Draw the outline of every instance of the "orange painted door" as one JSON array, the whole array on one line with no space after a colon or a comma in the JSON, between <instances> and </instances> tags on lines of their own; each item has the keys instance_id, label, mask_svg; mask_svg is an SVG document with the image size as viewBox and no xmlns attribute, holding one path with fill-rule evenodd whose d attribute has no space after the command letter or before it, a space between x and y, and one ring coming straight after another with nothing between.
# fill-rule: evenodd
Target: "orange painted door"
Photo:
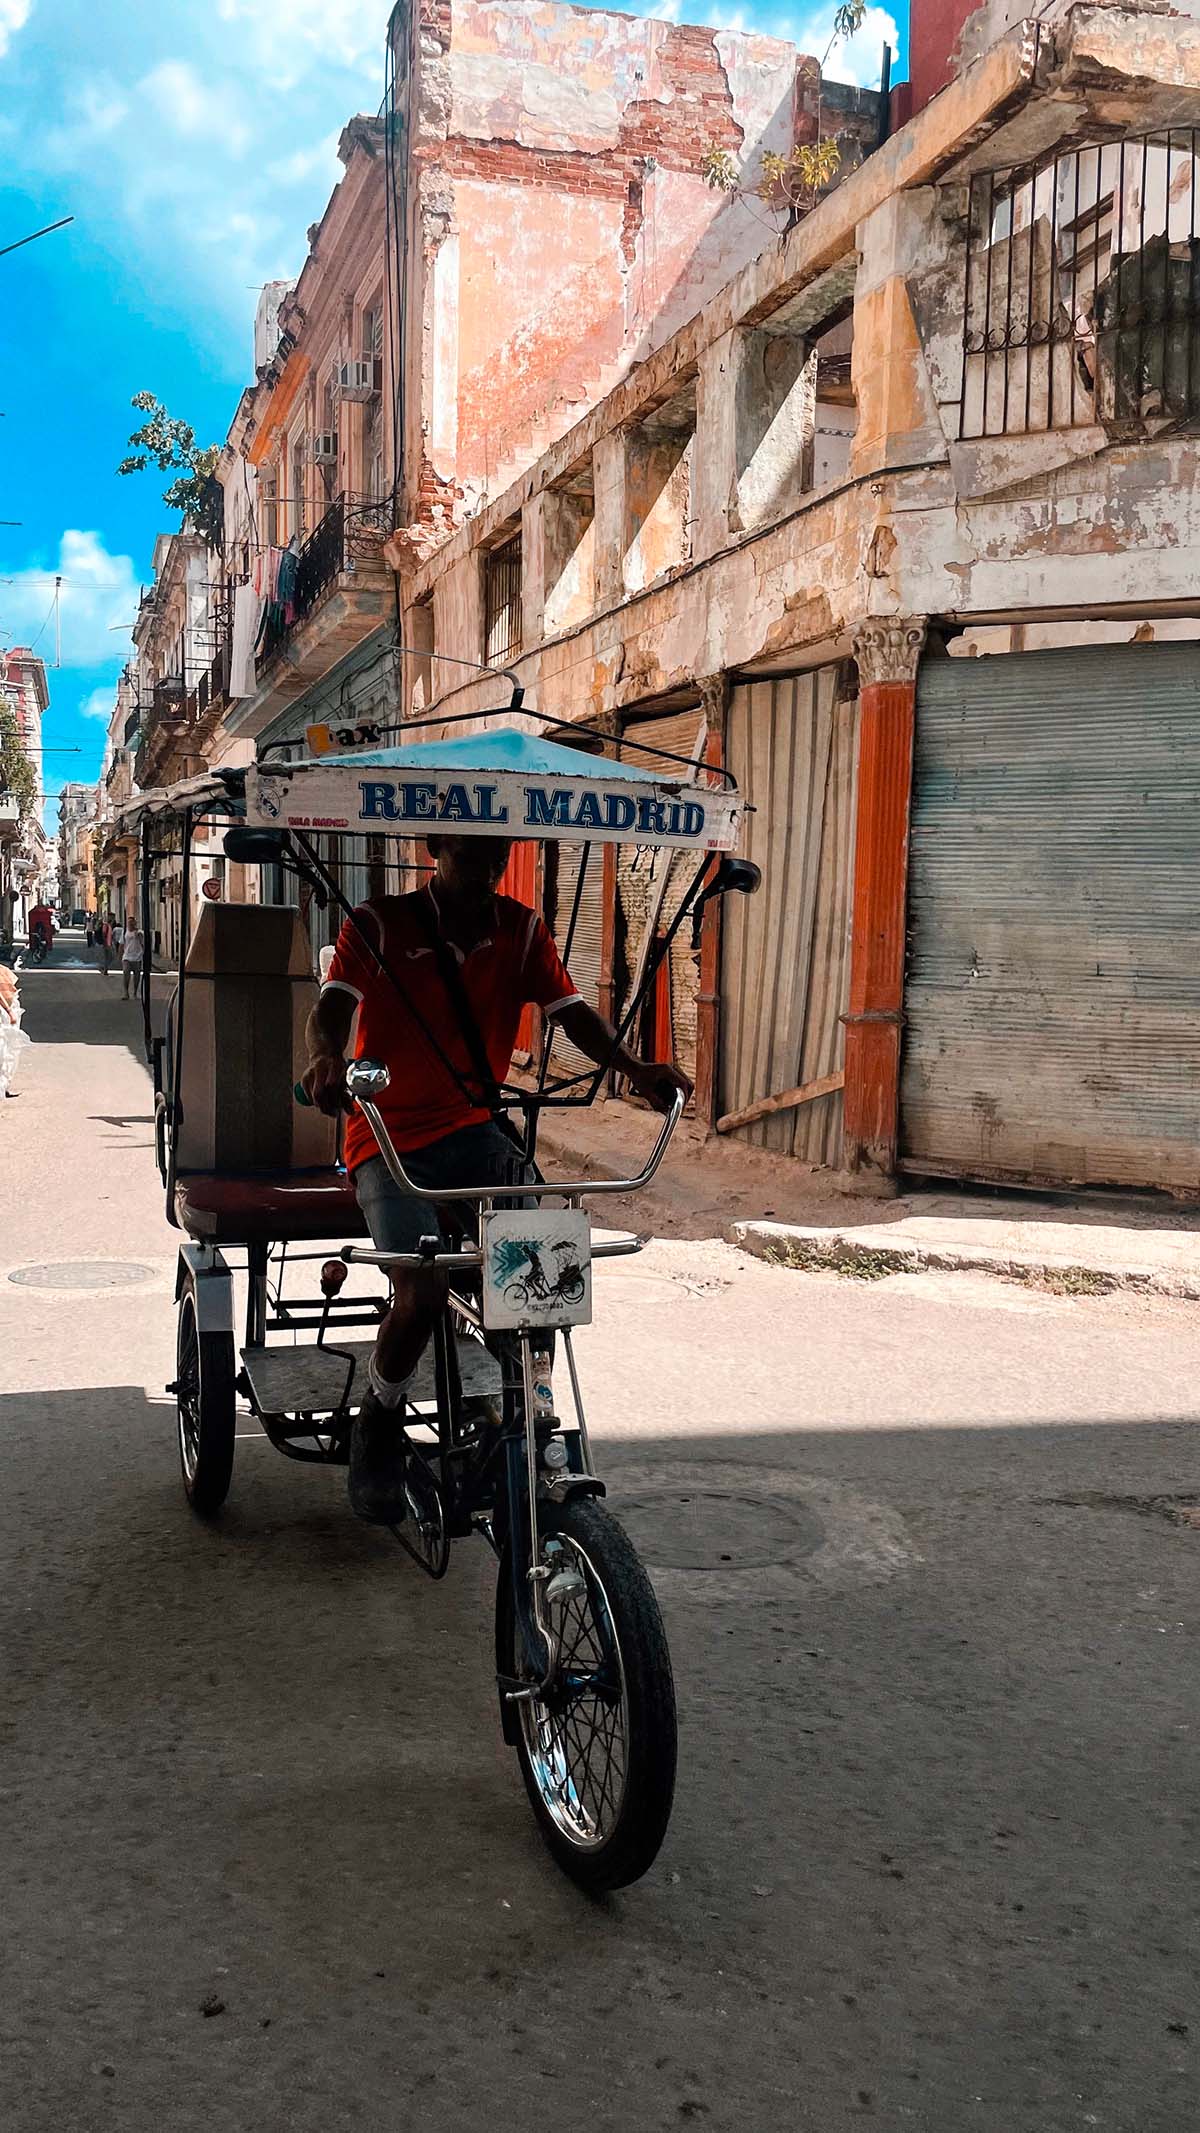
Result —
<instances>
[{"instance_id":1,"label":"orange painted door","mask_svg":"<svg viewBox=\"0 0 1200 2133\"><path fill-rule=\"evenodd\" d=\"M500 892L532 908L536 908L536 884L539 846L534 840L513 844L508 865L500 884ZM522 1013L516 1044L517 1051L532 1054L535 1042L534 1010L527 1006Z\"/></svg>"}]
</instances>

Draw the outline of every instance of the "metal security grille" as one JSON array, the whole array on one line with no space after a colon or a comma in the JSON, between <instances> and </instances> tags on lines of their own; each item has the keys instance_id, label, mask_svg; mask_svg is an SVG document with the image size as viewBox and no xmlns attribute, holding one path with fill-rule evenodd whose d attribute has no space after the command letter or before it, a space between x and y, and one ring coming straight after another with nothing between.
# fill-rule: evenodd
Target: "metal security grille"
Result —
<instances>
[{"instance_id":1,"label":"metal security grille","mask_svg":"<svg viewBox=\"0 0 1200 2133\"><path fill-rule=\"evenodd\" d=\"M1197 130L1177 129L1104 142L970 179L966 259L960 437L971 439L1098 423L1115 435L1141 435L1200 417L1200 243L1197 236Z\"/></svg>"},{"instance_id":2,"label":"metal security grille","mask_svg":"<svg viewBox=\"0 0 1200 2133\"><path fill-rule=\"evenodd\" d=\"M902 1165L913 1171L1045 1183L1200 1189L1200 1116L1196 1073L1200 1008L1200 645L1154 644L923 661L918 688L902 1095Z\"/></svg>"},{"instance_id":3,"label":"metal security grille","mask_svg":"<svg viewBox=\"0 0 1200 2133\"><path fill-rule=\"evenodd\" d=\"M521 652L521 593L522 549L521 536L517 535L487 553L484 560L485 582L485 658L489 665L504 665Z\"/></svg>"}]
</instances>

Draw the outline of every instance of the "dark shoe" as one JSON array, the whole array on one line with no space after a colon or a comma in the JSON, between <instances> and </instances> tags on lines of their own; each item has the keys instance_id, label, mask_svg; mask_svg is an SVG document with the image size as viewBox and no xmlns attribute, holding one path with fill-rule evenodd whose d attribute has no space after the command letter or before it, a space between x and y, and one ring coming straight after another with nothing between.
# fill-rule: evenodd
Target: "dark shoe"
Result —
<instances>
[{"instance_id":1,"label":"dark shoe","mask_svg":"<svg viewBox=\"0 0 1200 2133\"><path fill-rule=\"evenodd\" d=\"M370 1522L398 1525L407 1514L403 1490L404 1460L401 1411L385 1409L371 1391L367 1393L351 1427L348 1481L350 1505L358 1517Z\"/></svg>"}]
</instances>

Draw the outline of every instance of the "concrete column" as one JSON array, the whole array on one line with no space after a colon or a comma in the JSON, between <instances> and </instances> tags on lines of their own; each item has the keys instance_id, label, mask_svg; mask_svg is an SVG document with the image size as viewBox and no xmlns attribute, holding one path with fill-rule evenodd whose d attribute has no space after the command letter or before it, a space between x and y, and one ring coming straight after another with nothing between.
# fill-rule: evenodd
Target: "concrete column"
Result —
<instances>
[{"instance_id":1,"label":"concrete column","mask_svg":"<svg viewBox=\"0 0 1200 2133\"><path fill-rule=\"evenodd\" d=\"M595 506L595 556L597 605L605 607L621 600L625 592L624 569L627 540L627 435L621 430L600 437L593 448L593 471Z\"/></svg>"},{"instance_id":2,"label":"concrete column","mask_svg":"<svg viewBox=\"0 0 1200 2133\"><path fill-rule=\"evenodd\" d=\"M845 1022L844 1169L862 1180L864 1190L878 1190L894 1177L898 1134L900 1045L903 1001L908 853L917 666L925 635L925 619L886 618L866 621L855 635L855 652L860 674L860 730L849 1001Z\"/></svg>"},{"instance_id":3,"label":"concrete column","mask_svg":"<svg viewBox=\"0 0 1200 2133\"><path fill-rule=\"evenodd\" d=\"M944 260L947 235L937 216L933 187L892 196L858 227L860 262L855 288L852 370L858 409L851 468L856 475L946 457L948 448L926 350L918 328L909 291L910 279Z\"/></svg>"},{"instance_id":4,"label":"concrete column","mask_svg":"<svg viewBox=\"0 0 1200 2133\"><path fill-rule=\"evenodd\" d=\"M697 387L697 424L694 460L692 548L697 561L721 551L727 544L738 487L737 442L738 379L741 360L741 337L735 328L706 349L700 359Z\"/></svg>"},{"instance_id":5,"label":"concrete column","mask_svg":"<svg viewBox=\"0 0 1200 2133\"><path fill-rule=\"evenodd\" d=\"M553 507L553 498L545 491L539 491L525 502L522 512L521 536L522 598L522 646L526 651L540 643L545 633L545 611L547 584L547 509Z\"/></svg>"}]
</instances>

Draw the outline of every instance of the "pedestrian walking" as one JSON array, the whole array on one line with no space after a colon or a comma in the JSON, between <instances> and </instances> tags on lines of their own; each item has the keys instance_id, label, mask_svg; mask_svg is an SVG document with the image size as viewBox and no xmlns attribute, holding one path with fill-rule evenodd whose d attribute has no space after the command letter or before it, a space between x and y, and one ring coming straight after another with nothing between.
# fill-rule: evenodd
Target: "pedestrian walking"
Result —
<instances>
[{"instance_id":1,"label":"pedestrian walking","mask_svg":"<svg viewBox=\"0 0 1200 2133\"><path fill-rule=\"evenodd\" d=\"M98 964L102 975L107 977L111 968L113 941L113 929L107 916L101 916L96 923L95 934L98 953Z\"/></svg>"},{"instance_id":2,"label":"pedestrian walking","mask_svg":"<svg viewBox=\"0 0 1200 2133\"><path fill-rule=\"evenodd\" d=\"M138 995L145 949L143 938L135 922L131 921L125 928L121 954L123 985L123 998L128 999Z\"/></svg>"},{"instance_id":3,"label":"pedestrian walking","mask_svg":"<svg viewBox=\"0 0 1200 2133\"><path fill-rule=\"evenodd\" d=\"M90 912L86 915L85 936L87 949L91 949L94 945L95 933L95 924Z\"/></svg>"}]
</instances>

